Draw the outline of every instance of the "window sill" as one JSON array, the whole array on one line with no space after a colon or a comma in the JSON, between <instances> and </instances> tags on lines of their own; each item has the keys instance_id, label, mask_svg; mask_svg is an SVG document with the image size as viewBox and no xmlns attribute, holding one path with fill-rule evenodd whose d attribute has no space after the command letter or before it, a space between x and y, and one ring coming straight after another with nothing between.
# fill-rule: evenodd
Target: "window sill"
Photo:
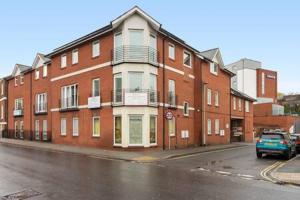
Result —
<instances>
[{"instance_id":1,"label":"window sill","mask_svg":"<svg viewBox=\"0 0 300 200\"><path fill-rule=\"evenodd\" d=\"M92 55L92 59L96 59L100 57L100 55L96 56L93 57Z\"/></svg>"},{"instance_id":2,"label":"window sill","mask_svg":"<svg viewBox=\"0 0 300 200\"><path fill-rule=\"evenodd\" d=\"M92 136L92 138L97 139L101 137L102 136Z\"/></svg>"},{"instance_id":3,"label":"window sill","mask_svg":"<svg viewBox=\"0 0 300 200\"><path fill-rule=\"evenodd\" d=\"M192 69L192 66L189 66L184 64L185 67Z\"/></svg>"},{"instance_id":4,"label":"window sill","mask_svg":"<svg viewBox=\"0 0 300 200\"><path fill-rule=\"evenodd\" d=\"M62 137L66 137L68 135L59 135Z\"/></svg>"}]
</instances>

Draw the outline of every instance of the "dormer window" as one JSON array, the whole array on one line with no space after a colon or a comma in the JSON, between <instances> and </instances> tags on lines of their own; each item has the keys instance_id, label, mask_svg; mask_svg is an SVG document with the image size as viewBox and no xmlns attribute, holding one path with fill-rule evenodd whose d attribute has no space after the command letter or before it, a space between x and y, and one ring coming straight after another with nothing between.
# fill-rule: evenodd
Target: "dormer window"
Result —
<instances>
[{"instance_id":1,"label":"dormer window","mask_svg":"<svg viewBox=\"0 0 300 200\"><path fill-rule=\"evenodd\" d=\"M24 83L24 76L22 75L20 75L20 84L23 85Z\"/></svg>"},{"instance_id":2,"label":"dormer window","mask_svg":"<svg viewBox=\"0 0 300 200\"><path fill-rule=\"evenodd\" d=\"M18 79L19 78L15 77L15 86L18 86Z\"/></svg>"},{"instance_id":3,"label":"dormer window","mask_svg":"<svg viewBox=\"0 0 300 200\"><path fill-rule=\"evenodd\" d=\"M39 71L39 69L36 69L35 72L35 80L38 80L40 76Z\"/></svg>"},{"instance_id":4,"label":"dormer window","mask_svg":"<svg viewBox=\"0 0 300 200\"><path fill-rule=\"evenodd\" d=\"M215 74L213 75L218 75L218 65L216 63L212 62L211 64L210 62L210 73Z\"/></svg>"},{"instance_id":5,"label":"dormer window","mask_svg":"<svg viewBox=\"0 0 300 200\"><path fill-rule=\"evenodd\" d=\"M183 64L188 67L191 67L192 66L191 53L190 53L186 51L184 51L183 56Z\"/></svg>"},{"instance_id":6,"label":"dormer window","mask_svg":"<svg viewBox=\"0 0 300 200\"><path fill-rule=\"evenodd\" d=\"M47 65L44 65L43 68L43 77L47 77L48 73L48 70Z\"/></svg>"}]
</instances>

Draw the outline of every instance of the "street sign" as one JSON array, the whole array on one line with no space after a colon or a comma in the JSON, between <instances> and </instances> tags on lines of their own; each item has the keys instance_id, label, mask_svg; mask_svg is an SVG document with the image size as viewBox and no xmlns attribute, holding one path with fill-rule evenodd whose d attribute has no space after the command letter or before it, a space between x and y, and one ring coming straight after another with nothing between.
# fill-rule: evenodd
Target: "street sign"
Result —
<instances>
[{"instance_id":1,"label":"street sign","mask_svg":"<svg viewBox=\"0 0 300 200\"><path fill-rule=\"evenodd\" d=\"M172 120L173 118L174 117L172 112L171 111L167 111L165 114L165 118L168 120Z\"/></svg>"}]
</instances>

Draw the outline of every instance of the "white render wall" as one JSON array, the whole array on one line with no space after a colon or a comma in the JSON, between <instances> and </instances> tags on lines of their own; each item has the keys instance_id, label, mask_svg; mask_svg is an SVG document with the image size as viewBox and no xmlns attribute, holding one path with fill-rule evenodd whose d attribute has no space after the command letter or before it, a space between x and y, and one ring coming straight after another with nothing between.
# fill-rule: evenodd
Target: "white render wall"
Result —
<instances>
[{"instance_id":1,"label":"white render wall","mask_svg":"<svg viewBox=\"0 0 300 200\"><path fill-rule=\"evenodd\" d=\"M257 97L257 83L256 70L252 69L242 69L237 71L237 89L242 92L250 96L251 97L256 99Z\"/></svg>"}]
</instances>

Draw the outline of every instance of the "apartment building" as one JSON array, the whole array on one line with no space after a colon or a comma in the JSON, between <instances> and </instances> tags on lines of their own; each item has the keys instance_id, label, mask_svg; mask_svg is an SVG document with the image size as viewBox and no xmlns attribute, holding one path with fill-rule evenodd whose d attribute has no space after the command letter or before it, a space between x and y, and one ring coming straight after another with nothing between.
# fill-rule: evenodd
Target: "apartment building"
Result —
<instances>
[{"instance_id":1,"label":"apartment building","mask_svg":"<svg viewBox=\"0 0 300 200\"><path fill-rule=\"evenodd\" d=\"M236 74L231 80L233 88L240 91L253 98L258 100L256 103L277 103L277 72L261 68L263 67L261 62L245 58L233 63L226 65L226 68Z\"/></svg>"},{"instance_id":2,"label":"apartment building","mask_svg":"<svg viewBox=\"0 0 300 200\"><path fill-rule=\"evenodd\" d=\"M0 78L0 138L6 135L7 133L7 83L6 78L2 78L1 80Z\"/></svg>"},{"instance_id":3,"label":"apartment building","mask_svg":"<svg viewBox=\"0 0 300 200\"><path fill-rule=\"evenodd\" d=\"M198 145L225 144L231 142L231 79L235 74L225 68L219 48L201 52L190 46L181 39L162 28L162 25L138 7L134 7L102 28L55 49L47 55L37 54L32 66L16 65L11 77L8 81L8 128L11 137L25 139L49 141L59 144L66 144L104 148L179 148Z\"/></svg>"}]
</instances>

